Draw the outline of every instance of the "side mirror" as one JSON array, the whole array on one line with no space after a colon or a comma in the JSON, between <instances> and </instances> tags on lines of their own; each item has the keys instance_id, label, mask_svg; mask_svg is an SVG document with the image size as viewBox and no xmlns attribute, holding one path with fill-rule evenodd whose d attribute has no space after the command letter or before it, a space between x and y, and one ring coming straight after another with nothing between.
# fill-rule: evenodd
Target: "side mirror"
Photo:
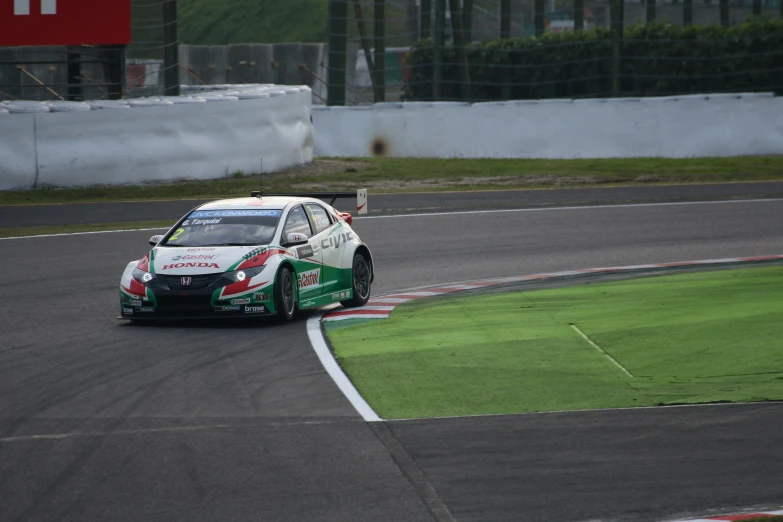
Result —
<instances>
[{"instance_id":1,"label":"side mirror","mask_svg":"<svg viewBox=\"0 0 783 522\"><path fill-rule=\"evenodd\" d=\"M307 243L308 239L305 235L297 233L288 233L286 239L286 246L293 246Z\"/></svg>"},{"instance_id":2,"label":"side mirror","mask_svg":"<svg viewBox=\"0 0 783 522\"><path fill-rule=\"evenodd\" d=\"M149 240L149 244L153 246L155 246L162 240L164 236L162 235L153 235Z\"/></svg>"},{"instance_id":3,"label":"side mirror","mask_svg":"<svg viewBox=\"0 0 783 522\"><path fill-rule=\"evenodd\" d=\"M339 213L339 216L349 224L347 225L351 225L352 223L352 217L350 213Z\"/></svg>"}]
</instances>

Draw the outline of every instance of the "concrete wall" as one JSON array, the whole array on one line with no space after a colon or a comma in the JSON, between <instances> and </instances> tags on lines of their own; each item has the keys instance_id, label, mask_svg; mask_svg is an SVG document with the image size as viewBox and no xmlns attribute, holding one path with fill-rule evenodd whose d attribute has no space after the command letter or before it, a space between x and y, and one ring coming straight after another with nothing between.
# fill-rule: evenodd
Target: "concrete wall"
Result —
<instances>
[{"instance_id":1,"label":"concrete wall","mask_svg":"<svg viewBox=\"0 0 783 522\"><path fill-rule=\"evenodd\" d=\"M314 141L311 114L311 90L305 86L242 87L232 85L235 96L199 91L177 98L137 100L100 109L96 103L71 102L60 105L55 103L15 102L0 104L0 190L73 186L134 184L153 181L221 178L240 170L248 173L269 172L312 162Z\"/></svg>"},{"instance_id":2,"label":"concrete wall","mask_svg":"<svg viewBox=\"0 0 783 522\"><path fill-rule=\"evenodd\" d=\"M771 94L735 94L629 99L554 100L476 103L389 103L366 107L315 107L313 112L316 134L315 156L349 156L436 157L549 158L553 159L584 158L668 157L673 158L783 154L783 97L775 97Z\"/></svg>"}]
</instances>

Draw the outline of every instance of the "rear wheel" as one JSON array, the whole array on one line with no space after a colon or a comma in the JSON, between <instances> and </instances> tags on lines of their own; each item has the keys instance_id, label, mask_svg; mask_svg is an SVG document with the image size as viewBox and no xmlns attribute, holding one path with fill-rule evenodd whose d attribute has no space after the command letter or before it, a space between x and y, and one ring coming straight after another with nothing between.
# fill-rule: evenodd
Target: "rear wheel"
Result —
<instances>
[{"instance_id":1,"label":"rear wheel","mask_svg":"<svg viewBox=\"0 0 783 522\"><path fill-rule=\"evenodd\" d=\"M371 274L369 265L367 259L361 254L358 253L354 255L352 270L352 298L341 302L344 307L359 307L364 305L368 302L370 295L370 288Z\"/></svg>"},{"instance_id":2,"label":"rear wheel","mask_svg":"<svg viewBox=\"0 0 783 522\"><path fill-rule=\"evenodd\" d=\"M278 273L277 281L275 287L275 302L277 317L283 321L289 321L293 318L295 311L295 293L293 276L291 270L286 267L282 267Z\"/></svg>"}]
</instances>

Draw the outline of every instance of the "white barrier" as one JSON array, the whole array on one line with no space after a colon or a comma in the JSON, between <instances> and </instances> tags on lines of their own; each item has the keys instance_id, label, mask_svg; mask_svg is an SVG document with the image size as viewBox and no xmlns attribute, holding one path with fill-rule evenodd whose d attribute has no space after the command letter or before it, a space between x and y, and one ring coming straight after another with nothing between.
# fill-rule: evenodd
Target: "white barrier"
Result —
<instances>
[{"instance_id":1,"label":"white barrier","mask_svg":"<svg viewBox=\"0 0 783 522\"><path fill-rule=\"evenodd\" d=\"M14 188L28 188L33 186L35 182L37 169L35 160L34 123L34 115L22 114L13 115L7 114L0 114L0 190Z\"/></svg>"},{"instance_id":2,"label":"white barrier","mask_svg":"<svg viewBox=\"0 0 783 522\"><path fill-rule=\"evenodd\" d=\"M768 93L754 93L623 99L515 101L468 104L464 103L384 103L369 107L313 107L316 135L315 156L320 157L350 156L435 157L546 158L553 159L580 158L667 157L675 158L777 154L783 153L783 99Z\"/></svg>"},{"instance_id":3,"label":"white barrier","mask_svg":"<svg viewBox=\"0 0 783 522\"><path fill-rule=\"evenodd\" d=\"M131 100L126 103L95 103L92 107L49 104L50 111L41 113L14 113L14 103L4 105L12 114L0 114L0 190L53 186L71 186L131 184L151 181L220 178L237 171L250 173L267 172L312 162L314 147L310 89L306 87L276 86L238 86L230 91L226 85L218 94L195 91L190 96Z\"/></svg>"}]
</instances>

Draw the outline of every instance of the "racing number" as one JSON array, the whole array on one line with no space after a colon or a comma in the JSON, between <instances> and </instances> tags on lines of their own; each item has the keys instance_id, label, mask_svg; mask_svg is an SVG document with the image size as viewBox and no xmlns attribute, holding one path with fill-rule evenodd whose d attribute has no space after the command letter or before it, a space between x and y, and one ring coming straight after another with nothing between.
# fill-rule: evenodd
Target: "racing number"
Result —
<instances>
[{"instance_id":1,"label":"racing number","mask_svg":"<svg viewBox=\"0 0 783 522\"><path fill-rule=\"evenodd\" d=\"M176 230L174 234L168 239L171 241L176 241L176 239L185 231L183 230L185 229L181 228L177 230Z\"/></svg>"}]
</instances>

